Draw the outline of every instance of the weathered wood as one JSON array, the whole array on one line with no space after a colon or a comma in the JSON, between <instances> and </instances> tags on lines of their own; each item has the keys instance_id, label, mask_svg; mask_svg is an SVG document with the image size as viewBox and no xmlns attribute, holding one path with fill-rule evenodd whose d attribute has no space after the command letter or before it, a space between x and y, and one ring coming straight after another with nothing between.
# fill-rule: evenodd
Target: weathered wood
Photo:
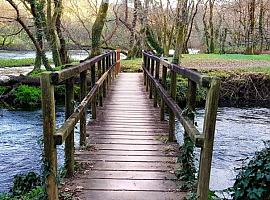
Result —
<instances>
[{"instance_id":1,"label":"weathered wood","mask_svg":"<svg viewBox=\"0 0 270 200\"><path fill-rule=\"evenodd\" d=\"M96 96L95 94L91 103L91 109L92 119L96 119L97 111L97 107L96 103L97 104ZM92 65L91 68L91 87L95 87L94 86L96 82L96 70L95 65Z\"/></svg>"},{"instance_id":2,"label":"weathered wood","mask_svg":"<svg viewBox=\"0 0 270 200\"><path fill-rule=\"evenodd\" d=\"M147 57L143 54L142 53L143 58L142 67L148 68L146 67L147 61ZM146 79L147 79L145 71L144 73L143 71L144 75L144 85L146 85Z\"/></svg>"},{"instance_id":3,"label":"weathered wood","mask_svg":"<svg viewBox=\"0 0 270 200\"><path fill-rule=\"evenodd\" d=\"M107 93L106 95L107 87L107 81L105 81L104 83L103 81L102 90L103 94L103 98L106 98ZM105 57L102 61L102 73L103 75L106 71L106 61Z\"/></svg>"},{"instance_id":4,"label":"weathered wood","mask_svg":"<svg viewBox=\"0 0 270 200\"><path fill-rule=\"evenodd\" d=\"M120 54L121 50L119 49L117 49L116 52L116 68L117 76L121 71L120 56Z\"/></svg>"},{"instance_id":5,"label":"weathered wood","mask_svg":"<svg viewBox=\"0 0 270 200\"><path fill-rule=\"evenodd\" d=\"M104 58L106 58L113 53L111 52L113 51L106 53L95 57L91 59L81 63L78 65L56 72L51 73L51 82L56 85L72 77L79 75L80 73L89 69L90 70L92 65L93 65Z\"/></svg>"},{"instance_id":6,"label":"weathered wood","mask_svg":"<svg viewBox=\"0 0 270 200\"><path fill-rule=\"evenodd\" d=\"M109 71L112 67L107 71L102 75L102 76L91 89L89 93L87 95L82 101L78 107L76 108L74 112L65 122L56 132L54 135L55 144L57 145L61 145L66 139L74 128L74 127L79 120L82 113L87 108L88 104L92 101L98 90L106 79L108 77Z\"/></svg>"},{"instance_id":7,"label":"weathered wood","mask_svg":"<svg viewBox=\"0 0 270 200\"><path fill-rule=\"evenodd\" d=\"M78 195L79 198L90 197L94 191L104 192L108 192L103 198L104 200L117 199L131 199L128 193L123 193L123 195L117 197L113 195L113 191L138 191L136 199L142 199L146 196L156 200L156 195L152 198L153 193L166 193L171 200L182 199L185 193L178 192L177 186L178 182L172 171L175 165L176 159L176 152L167 152L168 145L162 142L159 138L168 133L168 123L163 123L157 124L156 120L159 116L158 109L152 107L152 101L145 97L148 94L144 91L142 74L125 74L119 75L109 92L110 96L104 101L104 108L100 109L96 120L90 122L88 126L88 146L93 147L94 150L78 151L76 154L76 161L83 163L91 163L91 170L87 170L86 173L76 176L71 180L70 185L83 186L82 190ZM129 114L124 120L113 120L112 114L118 117L124 114ZM118 109L122 104L122 100L126 101L130 101L125 109ZM137 97L136 104L132 103L134 99L133 96ZM145 113L150 108L155 112ZM120 92L120 88L124 88L126 92ZM117 93L122 93L127 95L117 95ZM138 117L133 122L133 116ZM125 98L130 94L132 98ZM170 149L175 145L171 144ZM129 84L131 79L133 84ZM97 197L91 196L95 199Z\"/></svg>"},{"instance_id":8,"label":"weathered wood","mask_svg":"<svg viewBox=\"0 0 270 200\"><path fill-rule=\"evenodd\" d=\"M153 89L154 89L151 80L149 83L149 98L152 99L153 95ZM154 68L155 64L154 60L151 60L150 72L153 77L154 74Z\"/></svg>"},{"instance_id":9,"label":"weathered wood","mask_svg":"<svg viewBox=\"0 0 270 200\"><path fill-rule=\"evenodd\" d=\"M170 96L160 83L156 80L154 78L148 71L144 68L148 77L152 80L159 93L161 97L169 108L170 108L179 120L182 125L187 132L189 136L192 140L196 146L201 147L203 144L204 138L202 134L200 134L200 133L194 125L192 121L187 117L183 111L177 104Z\"/></svg>"},{"instance_id":10,"label":"weathered wood","mask_svg":"<svg viewBox=\"0 0 270 200\"><path fill-rule=\"evenodd\" d=\"M155 75L155 79L158 80L159 80L160 65L160 63L158 60L156 63ZM154 107L157 107L158 101L158 93L156 88L154 86Z\"/></svg>"},{"instance_id":11,"label":"weathered wood","mask_svg":"<svg viewBox=\"0 0 270 200\"><path fill-rule=\"evenodd\" d=\"M211 82L209 92L208 90L206 101L206 106L203 131L204 139L205 137L203 147L201 151L200 166L198 186L197 194L200 200L207 200L208 198L209 185L211 168L212 156L213 152L213 148L215 129L217 112L218 106L219 92L220 84L220 80L216 78L214 78Z\"/></svg>"},{"instance_id":12,"label":"weathered wood","mask_svg":"<svg viewBox=\"0 0 270 200\"><path fill-rule=\"evenodd\" d=\"M54 136L53 136L55 129L55 111L54 90L54 86L50 82L50 72L46 72L41 74L42 101L43 121L44 155L44 166L46 166L45 186L48 197L49 200L58 200L57 174L57 159L56 148L54 142Z\"/></svg>"},{"instance_id":13,"label":"weathered wood","mask_svg":"<svg viewBox=\"0 0 270 200\"><path fill-rule=\"evenodd\" d=\"M103 94L102 89L99 89L98 96L99 102L99 106L101 106L102 108L103 104ZM100 79L102 75L102 65L100 60L98 63L98 79Z\"/></svg>"},{"instance_id":14,"label":"weathered wood","mask_svg":"<svg viewBox=\"0 0 270 200\"><path fill-rule=\"evenodd\" d=\"M86 116L87 112L85 108L80 117L80 146L84 146L85 145L86 137ZM80 73L80 99L82 102L87 93L87 82L86 78L87 74L87 71L85 71Z\"/></svg>"},{"instance_id":15,"label":"weathered wood","mask_svg":"<svg viewBox=\"0 0 270 200\"><path fill-rule=\"evenodd\" d=\"M171 142L175 140L175 115L174 113L170 108L169 113L169 141ZM176 86L177 82L176 78L177 80L176 72L172 71L170 72L171 76L170 91L170 95L173 100L177 99L176 98Z\"/></svg>"},{"instance_id":16,"label":"weathered wood","mask_svg":"<svg viewBox=\"0 0 270 200\"><path fill-rule=\"evenodd\" d=\"M165 120L165 104L163 99L161 98L160 113L160 120L163 121ZM167 69L166 67L162 65L162 85L165 89L166 87L166 83L167 73Z\"/></svg>"},{"instance_id":17,"label":"weathered wood","mask_svg":"<svg viewBox=\"0 0 270 200\"><path fill-rule=\"evenodd\" d=\"M144 51L143 53L148 59L152 59L156 61L159 61L162 65L175 72L179 74L180 74L186 78L187 78L195 82L201 86L205 87L209 87L210 80L211 78L207 76L201 74L193 70L188 69L174 64L170 64L169 62L162 59L154 55L148 53Z\"/></svg>"},{"instance_id":18,"label":"weathered wood","mask_svg":"<svg viewBox=\"0 0 270 200\"><path fill-rule=\"evenodd\" d=\"M75 128L71 129L69 134L65 142L65 164L66 174L69 178L70 177L73 175L74 171L74 129ZM66 81L65 105L65 118L67 119L73 114L74 110L74 80L75 79L71 78L67 80Z\"/></svg>"},{"instance_id":19,"label":"weathered wood","mask_svg":"<svg viewBox=\"0 0 270 200\"><path fill-rule=\"evenodd\" d=\"M146 68L149 72L150 66L150 58L146 57ZM146 75L146 90L148 93L150 81Z\"/></svg>"}]
</instances>

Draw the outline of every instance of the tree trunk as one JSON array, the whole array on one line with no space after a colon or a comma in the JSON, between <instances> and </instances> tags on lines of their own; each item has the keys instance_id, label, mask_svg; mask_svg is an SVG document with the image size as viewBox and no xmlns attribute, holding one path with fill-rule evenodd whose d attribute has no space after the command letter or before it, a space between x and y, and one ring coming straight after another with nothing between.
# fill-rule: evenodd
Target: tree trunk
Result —
<instances>
[{"instance_id":1,"label":"tree trunk","mask_svg":"<svg viewBox=\"0 0 270 200\"><path fill-rule=\"evenodd\" d=\"M54 0L55 7L59 6L58 7L60 8L57 14L56 21L56 27L57 35L59 39L60 45L59 54L60 52L61 63L64 64L68 64L69 62L68 52L66 46L66 42L62 32L61 25L62 10L62 0Z\"/></svg>"},{"instance_id":2,"label":"tree trunk","mask_svg":"<svg viewBox=\"0 0 270 200\"><path fill-rule=\"evenodd\" d=\"M254 39L255 39L254 35L255 21L255 10L256 4L255 6L256 1L255 0L251 0L248 4L249 16L249 25L248 34L248 38L247 38L248 40L246 52L248 54L254 54L255 52L255 44Z\"/></svg>"},{"instance_id":3,"label":"tree trunk","mask_svg":"<svg viewBox=\"0 0 270 200\"><path fill-rule=\"evenodd\" d=\"M108 8L109 4L109 0L102 0L97 16L92 28L92 49L90 57L94 57L100 54L101 52L101 47L100 49L101 41L100 43L102 31L104 26L107 15Z\"/></svg>"},{"instance_id":4,"label":"tree trunk","mask_svg":"<svg viewBox=\"0 0 270 200\"><path fill-rule=\"evenodd\" d=\"M183 0L185 1L178 0L177 6L176 31L176 40L174 57L172 62L175 64L179 64L181 59L181 55L183 50L185 34L185 24L187 17L187 8L188 0Z\"/></svg>"},{"instance_id":5,"label":"tree trunk","mask_svg":"<svg viewBox=\"0 0 270 200\"><path fill-rule=\"evenodd\" d=\"M215 0L209 0L209 20L210 36L210 42L209 51L210 53L214 53L215 51L215 45L214 41L215 43L214 38L215 40L214 33L213 17L214 4Z\"/></svg>"},{"instance_id":6,"label":"tree trunk","mask_svg":"<svg viewBox=\"0 0 270 200\"><path fill-rule=\"evenodd\" d=\"M47 70L51 71L52 70L51 66L50 66L44 50L42 49L27 25L26 25L22 19L21 19L19 10L17 6L13 0L7 0L12 7L13 7L16 12L17 17L16 20L22 27L25 31L28 36L34 45L38 54L41 55L42 59L42 61L46 69Z\"/></svg>"}]
</instances>

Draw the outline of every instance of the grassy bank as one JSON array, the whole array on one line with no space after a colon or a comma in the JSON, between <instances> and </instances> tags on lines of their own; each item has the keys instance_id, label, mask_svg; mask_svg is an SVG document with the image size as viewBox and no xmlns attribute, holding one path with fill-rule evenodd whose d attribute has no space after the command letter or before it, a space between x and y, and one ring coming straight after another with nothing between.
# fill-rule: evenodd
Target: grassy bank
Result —
<instances>
[{"instance_id":1,"label":"grassy bank","mask_svg":"<svg viewBox=\"0 0 270 200\"><path fill-rule=\"evenodd\" d=\"M29 58L25 58L23 59L0 59L0 68L7 67L18 67L29 66L34 65L35 59Z\"/></svg>"},{"instance_id":2,"label":"grassy bank","mask_svg":"<svg viewBox=\"0 0 270 200\"><path fill-rule=\"evenodd\" d=\"M238 107L249 106L258 106L269 107L270 103L270 55L250 55L228 54L223 55L215 54L198 54L196 55L183 55L182 63L181 65L186 67L191 66L191 68L195 68L200 72L207 75L219 77L221 79L220 106L234 106ZM177 102L182 105L186 103L187 80L179 76L177 83ZM124 72L136 72L141 71L141 65L142 59L135 59L133 60L125 60L121 62L122 70ZM199 106L204 104L205 92L201 88L197 90L197 102ZM169 77L167 82L169 86ZM260 66L262 64L265 66Z\"/></svg>"}]
</instances>

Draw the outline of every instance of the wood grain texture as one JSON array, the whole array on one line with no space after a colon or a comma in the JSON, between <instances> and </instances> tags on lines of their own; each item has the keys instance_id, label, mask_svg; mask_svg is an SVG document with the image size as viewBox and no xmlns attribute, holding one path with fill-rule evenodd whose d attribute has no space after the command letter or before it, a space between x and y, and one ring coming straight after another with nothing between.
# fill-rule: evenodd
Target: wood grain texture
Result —
<instances>
[{"instance_id":1,"label":"wood grain texture","mask_svg":"<svg viewBox=\"0 0 270 200\"><path fill-rule=\"evenodd\" d=\"M180 200L185 196L185 192L180 192L177 180L173 172L176 165L176 152L177 144L173 143L164 143L160 139L168 136L168 122L159 122L160 113L159 108L153 108L153 101L148 99L148 95L143 85L143 74L133 73L120 74L112 84L107 92L107 97L104 101L104 107L98 109L96 120L90 122L87 126L87 140L88 148L85 150L76 150L75 157L78 162L90 165L90 167L82 173L77 174L74 179L68 183L68 187L82 187L82 191L78 192L77 195L80 199L109 200L147 199L148 200Z\"/></svg>"}]
</instances>

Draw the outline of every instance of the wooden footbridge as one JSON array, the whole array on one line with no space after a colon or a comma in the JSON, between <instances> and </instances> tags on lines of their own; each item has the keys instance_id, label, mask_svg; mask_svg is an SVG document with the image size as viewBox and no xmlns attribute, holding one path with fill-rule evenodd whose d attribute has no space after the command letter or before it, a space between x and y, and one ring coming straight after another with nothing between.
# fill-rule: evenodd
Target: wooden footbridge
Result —
<instances>
[{"instance_id":1,"label":"wooden footbridge","mask_svg":"<svg viewBox=\"0 0 270 200\"><path fill-rule=\"evenodd\" d=\"M177 66L148 53L143 51L143 60L142 67L145 73L120 73L120 51L111 51L75 66L57 72L43 73L41 78L42 88L42 98L44 137L44 160L46 179L46 191L50 200L55 200L59 199L57 177L57 159L56 146L65 143L65 168L67 176L71 177L68 185L79 188L78 199L109 200L137 200L150 199L160 200L171 199L184 199L185 193L179 189L179 182L174 174L178 153L174 135L175 129L175 118L179 120L185 129L185 133L201 151L200 160L197 191L198 199L206 200L208 194L215 126L219 87L219 80L202 75L194 71ZM194 125L194 118L187 114L195 111L196 90L197 86L206 88L207 97L203 131L201 134ZM66 84L66 120L60 128L56 130L55 119L55 110L54 87L60 84ZM179 74L188 79L187 108L183 111L175 101L177 77ZM74 150L74 129L78 121L80 125L80 149ZM74 86L78 81L80 85L81 102L75 108L74 93ZM88 169L81 173L74 173L75 160L79 163L88 164ZM91 107L91 120L86 119L88 107ZM169 115L169 123L165 119L165 111L167 107Z\"/></svg>"}]
</instances>

